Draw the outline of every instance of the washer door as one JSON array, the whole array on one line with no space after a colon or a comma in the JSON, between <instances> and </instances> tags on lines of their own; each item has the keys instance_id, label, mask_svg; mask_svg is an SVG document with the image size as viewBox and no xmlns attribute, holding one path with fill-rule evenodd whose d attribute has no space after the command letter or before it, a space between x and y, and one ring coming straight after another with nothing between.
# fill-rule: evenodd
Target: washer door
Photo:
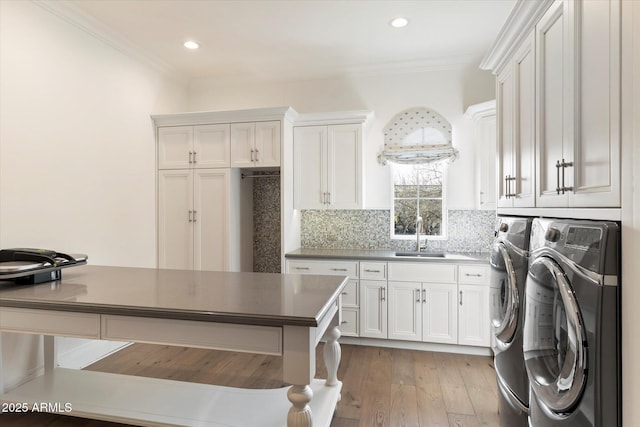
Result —
<instances>
[{"instance_id":1,"label":"washer door","mask_svg":"<svg viewBox=\"0 0 640 427\"><path fill-rule=\"evenodd\" d=\"M526 283L525 319L523 331L523 348L526 368L532 389L541 405L552 415L561 416L569 414L581 398L587 379L587 345L583 321L574 293L566 276L558 264L550 257L542 256L531 263Z\"/></svg>"},{"instance_id":2,"label":"washer door","mask_svg":"<svg viewBox=\"0 0 640 427\"><path fill-rule=\"evenodd\" d=\"M500 242L494 245L491 256L491 275L490 279L491 305L491 320L498 350L505 350L511 343L515 335L517 327L519 312L519 300L516 275L512 260L509 255L505 244Z\"/></svg>"}]
</instances>

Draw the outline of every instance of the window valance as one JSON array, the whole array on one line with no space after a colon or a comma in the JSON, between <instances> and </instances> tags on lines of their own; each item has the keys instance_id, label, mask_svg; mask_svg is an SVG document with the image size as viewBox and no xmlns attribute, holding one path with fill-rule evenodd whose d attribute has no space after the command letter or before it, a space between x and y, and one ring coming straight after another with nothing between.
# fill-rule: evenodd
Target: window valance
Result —
<instances>
[{"instance_id":1,"label":"window valance","mask_svg":"<svg viewBox=\"0 0 640 427\"><path fill-rule=\"evenodd\" d=\"M444 160L454 161L459 152L452 145L452 139L451 125L447 120L434 110L421 107L417 107L400 112L388 123L384 130L384 149L378 156L378 161L382 164L389 162L405 164L418 164Z\"/></svg>"}]
</instances>

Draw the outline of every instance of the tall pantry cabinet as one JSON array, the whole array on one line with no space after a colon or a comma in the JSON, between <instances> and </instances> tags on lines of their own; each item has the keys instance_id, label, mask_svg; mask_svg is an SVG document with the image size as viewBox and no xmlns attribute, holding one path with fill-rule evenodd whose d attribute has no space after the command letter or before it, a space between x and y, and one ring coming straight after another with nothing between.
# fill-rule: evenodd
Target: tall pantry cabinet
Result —
<instances>
[{"instance_id":1,"label":"tall pantry cabinet","mask_svg":"<svg viewBox=\"0 0 640 427\"><path fill-rule=\"evenodd\" d=\"M215 138L199 138L203 135L212 136L207 131L212 126L175 126L159 128L157 137L158 149L158 262L159 268L207 270L229 270L229 228L230 224L229 177L229 125L214 126L217 130ZM204 161L198 162L198 155L203 152L210 155ZM216 164L217 168L205 167Z\"/></svg>"},{"instance_id":2,"label":"tall pantry cabinet","mask_svg":"<svg viewBox=\"0 0 640 427\"><path fill-rule=\"evenodd\" d=\"M272 175L280 171L283 140L285 135L291 141L292 117L295 113L289 106L264 109L158 115L152 117L156 130L157 156L157 197L158 267L173 269L231 271L253 271L254 235L254 212L252 180L243 177L267 172ZM282 230L281 241L285 238Z\"/></svg>"}]
</instances>

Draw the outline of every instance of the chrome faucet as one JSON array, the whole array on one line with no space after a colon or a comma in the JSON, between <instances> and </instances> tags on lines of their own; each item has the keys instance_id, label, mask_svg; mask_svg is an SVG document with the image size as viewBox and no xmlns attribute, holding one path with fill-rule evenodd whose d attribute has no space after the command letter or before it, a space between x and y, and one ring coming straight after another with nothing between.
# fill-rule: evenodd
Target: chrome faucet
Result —
<instances>
[{"instance_id":1,"label":"chrome faucet","mask_svg":"<svg viewBox=\"0 0 640 427\"><path fill-rule=\"evenodd\" d=\"M423 224L423 218L420 216L418 216L416 222L416 252L420 252L420 232L422 228Z\"/></svg>"}]
</instances>

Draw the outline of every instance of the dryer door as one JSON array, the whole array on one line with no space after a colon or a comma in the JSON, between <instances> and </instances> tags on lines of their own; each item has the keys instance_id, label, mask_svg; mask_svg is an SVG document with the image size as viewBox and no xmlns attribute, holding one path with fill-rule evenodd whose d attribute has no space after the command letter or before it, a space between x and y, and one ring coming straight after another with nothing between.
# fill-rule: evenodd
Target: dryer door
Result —
<instances>
[{"instance_id":1,"label":"dryer door","mask_svg":"<svg viewBox=\"0 0 640 427\"><path fill-rule=\"evenodd\" d=\"M491 321L496 341L497 351L504 350L509 347L514 337L517 327L519 312L519 300L516 275L512 260L504 243L500 242L495 244L491 254L490 264L491 264L490 286L491 302Z\"/></svg>"},{"instance_id":2,"label":"dryer door","mask_svg":"<svg viewBox=\"0 0 640 427\"><path fill-rule=\"evenodd\" d=\"M523 331L523 348L526 368L532 389L541 404L554 414L560 416L570 413L582 396L587 379L587 354L585 329L579 307L568 279L558 264L551 257L541 256L531 263L526 283L525 312L525 319Z\"/></svg>"}]
</instances>

